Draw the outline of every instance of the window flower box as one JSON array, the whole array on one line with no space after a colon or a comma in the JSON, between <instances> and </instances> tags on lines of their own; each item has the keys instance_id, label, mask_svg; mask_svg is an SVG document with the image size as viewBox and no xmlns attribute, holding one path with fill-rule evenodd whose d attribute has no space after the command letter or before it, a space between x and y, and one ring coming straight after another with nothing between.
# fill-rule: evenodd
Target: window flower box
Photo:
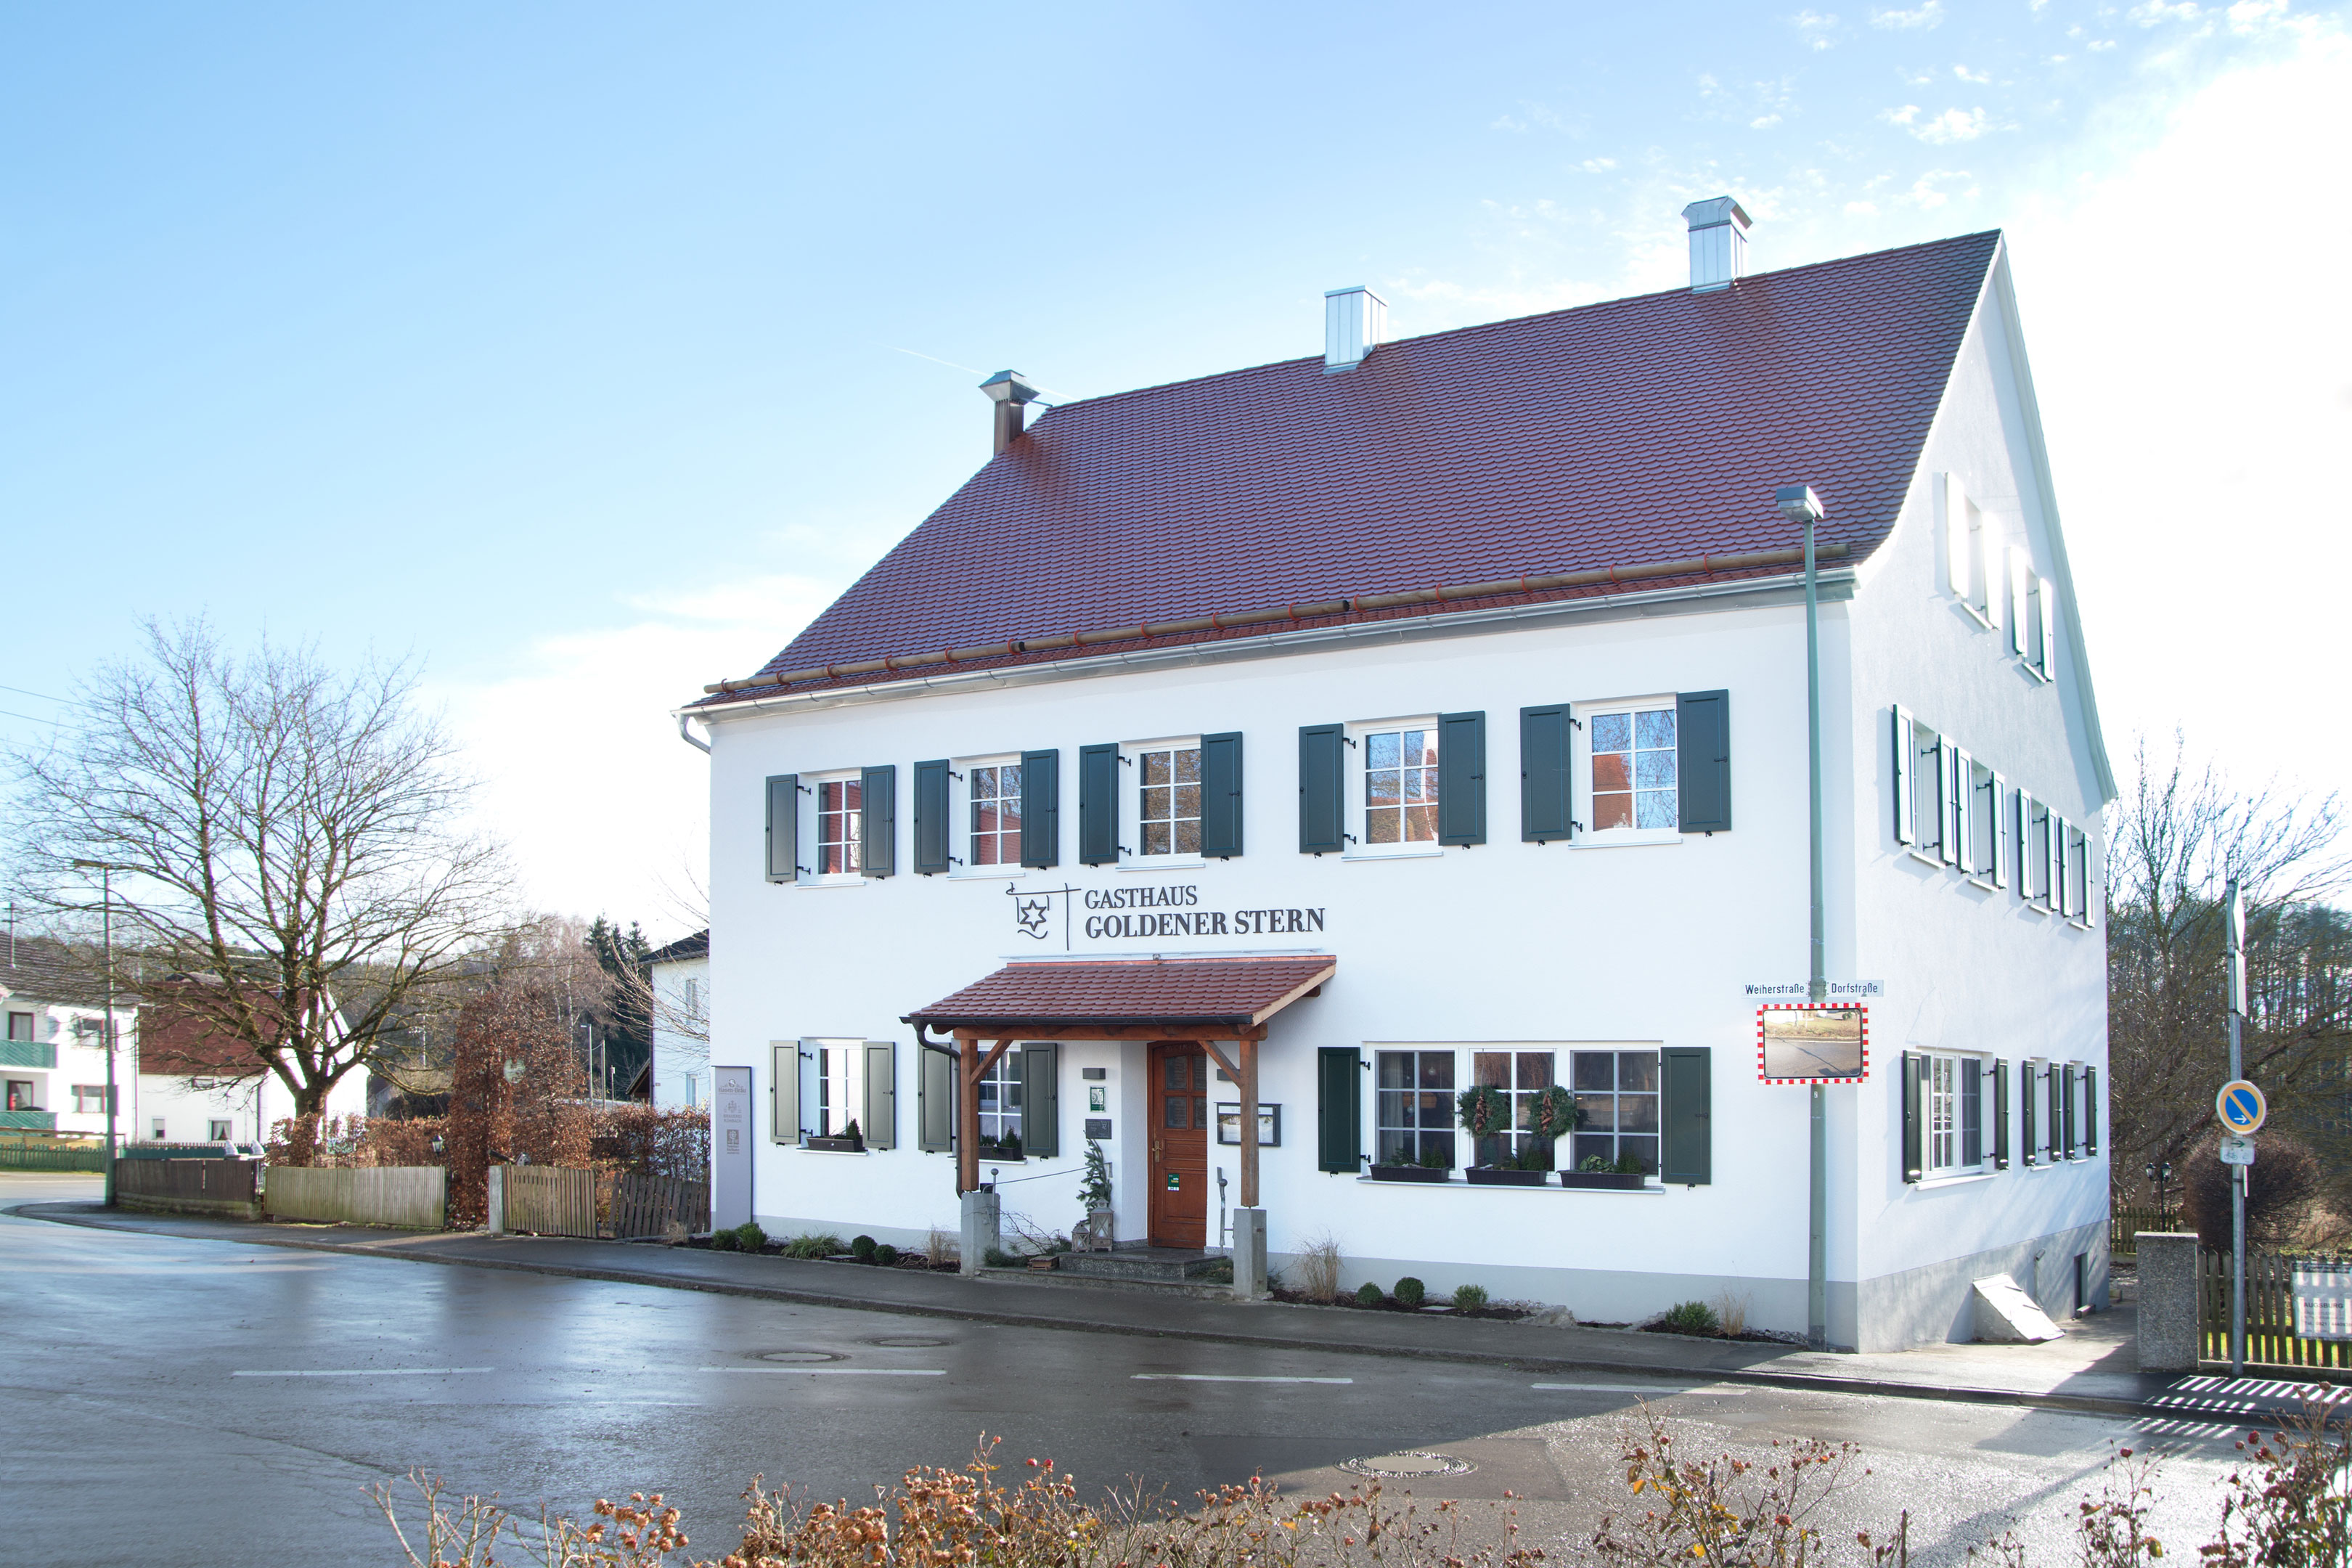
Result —
<instances>
[{"instance_id":1,"label":"window flower box","mask_svg":"<svg viewBox=\"0 0 2352 1568\"><path fill-rule=\"evenodd\" d=\"M1537 1186L1546 1185L1552 1173L1546 1171L1531 1171L1510 1167L1473 1166L1465 1171L1468 1181L1472 1184Z\"/></svg>"},{"instance_id":2,"label":"window flower box","mask_svg":"<svg viewBox=\"0 0 2352 1568\"><path fill-rule=\"evenodd\" d=\"M841 1135L812 1135L805 1139L805 1147L811 1151L850 1153L861 1153L866 1152L862 1137Z\"/></svg>"},{"instance_id":3,"label":"window flower box","mask_svg":"<svg viewBox=\"0 0 2352 1568\"><path fill-rule=\"evenodd\" d=\"M1563 1171L1557 1173L1563 1187L1572 1189L1638 1191L1645 1187L1648 1178L1641 1173L1584 1172Z\"/></svg>"},{"instance_id":4,"label":"window flower box","mask_svg":"<svg viewBox=\"0 0 2352 1568\"><path fill-rule=\"evenodd\" d=\"M1444 1183L1449 1180L1453 1173L1444 1167L1433 1168L1417 1165L1391 1165L1373 1164L1369 1167L1369 1173L1375 1181L1433 1183Z\"/></svg>"}]
</instances>

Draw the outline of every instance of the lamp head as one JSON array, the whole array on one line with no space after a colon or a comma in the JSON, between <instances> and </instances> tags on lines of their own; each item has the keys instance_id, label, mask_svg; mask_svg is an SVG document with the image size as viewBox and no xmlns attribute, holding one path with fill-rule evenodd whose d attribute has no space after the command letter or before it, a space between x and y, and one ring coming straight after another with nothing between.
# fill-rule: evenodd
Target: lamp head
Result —
<instances>
[{"instance_id":1,"label":"lamp head","mask_svg":"<svg viewBox=\"0 0 2352 1568\"><path fill-rule=\"evenodd\" d=\"M1818 522L1825 517L1825 510L1819 498L1809 485L1794 485L1779 487L1776 497L1777 506L1790 521L1801 524Z\"/></svg>"}]
</instances>

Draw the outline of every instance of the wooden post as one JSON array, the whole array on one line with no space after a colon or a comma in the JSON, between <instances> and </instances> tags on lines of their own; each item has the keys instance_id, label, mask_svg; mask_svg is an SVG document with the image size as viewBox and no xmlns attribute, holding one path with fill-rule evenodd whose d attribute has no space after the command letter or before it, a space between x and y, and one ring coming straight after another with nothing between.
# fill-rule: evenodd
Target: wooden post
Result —
<instances>
[{"instance_id":1,"label":"wooden post","mask_svg":"<svg viewBox=\"0 0 2352 1568\"><path fill-rule=\"evenodd\" d=\"M1245 1035L1237 1041L1239 1059L1240 1169L1240 1207L1255 1209L1259 1203L1259 1141L1257 1067L1258 1040Z\"/></svg>"},{"instance_id":2,"label":"wooden post","mask_svg":"<svg viewBox=\"0 0 2352 1568\"><path fill-rule=\"evenodd\" d=\"M959 1194L978 1190L979 1172L977 1085L980 1075L977 1037L959 1031L956 1037L958 1047L960 1091L956 1106Z\"/></svg>"}]
</instances>

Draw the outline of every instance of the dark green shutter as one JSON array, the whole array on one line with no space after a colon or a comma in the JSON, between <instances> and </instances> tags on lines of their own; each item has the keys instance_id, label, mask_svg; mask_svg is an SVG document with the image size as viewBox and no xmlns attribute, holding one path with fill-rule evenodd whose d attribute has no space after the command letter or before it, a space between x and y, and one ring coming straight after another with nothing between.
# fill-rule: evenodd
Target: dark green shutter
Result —
<instances>
[{"instance_id":1,"label":"dark green shutter","mask_svg":"<svg viewBox=\"0 0 2352 1568\"><path fill-rule=\"evenodd\" d=\"M918 1147L924 1152L947 1152L954 1148L957 1062L948 1049L925 1045L919 1047L918 1100Z\"/></svg>"},{"instance_id":2,"label":"dark green shutter","mask_svg":"<svg viewBox=\"0 0 2352 1568\"><path fill-rule=\"evenodd\" d=\"M797 857L798 782L796 774L769 776L765 782L766 878L772 882L793 882L798 880Z\"/></svg>"},{"instance_id":3,"label":"dark green shutter","mask_svg":"<svg viewBox=\"0 0 2352 1568\"><path fill-rule=\"evenodd\" d=\"M2066 1158L2073 1159L2077 1152L2075 1094L2077 1069L2074 1064L2068 1063L2061 1069L2060 1107L2060 1119L2057 1124L2062 1131L2062 1146Z\"/></svg>"},{"instance_id":4,"label":"dark green shutter","mask_svg":"<svg viewBox=\"0 0 2352 1568\"><path fill-rule=\"evenodd\" d=\"M861 810L860 865L863 875L875 878L889 878L895 871L896 819L895 764L863 768L860 792Z\"/></svg>"},{"instance_id":5,"label":"dark green shutter","mask_svg":"<svg viewBox=\"0 0 2352 1568\"><path fill-rule=\"evenodd\" d=\"M1317 855L1344 851L1344 726L1339 723L1300 727L1299 736L1299 852Z\"/></svg>"},{"instance_id":6,"label":"dark green shutter","mask_svg":"<svg viewBox=\"0 0 2352 1568\"><path fill-rule=\"evenodd\" d=\"M1916 786L1914 726L1909 715L1899 704L1891 708L1893 732L1893 798L1895 842L1910 845L1916 842L1914 792Z\"/></svg>"},{"instance_id":7,"label":"dark green shutter","mask_svg":"<svg viewBox=\"0 0 2352 1568\"><path fill-rule=\"evenodd\" d=\"M1570 707L1566 704L1520 709L1520 754L1522 769L1522 841L1545 843L1571 837Z\"/></svg>"},{"instance_id":8,"label":"dark green shutter","mask_svg":"<svg viewBox=\"0 0 2352 1568\"><path fill-rule=\"evenodd\" d=\"M1058 808L1059 750L1045 750L1023 752L1021 864L1029 868L1052 868L1058 864L1059 835Z\"/></svg>"},{"instance_id":9,"label":"dark green shutter","mask_svg":"<svg viewBox=\"0 0 2352 1568\"><path fill-rule=\"evenodd\" d=\"M926 876L946 873L950 868L950 764L947 759L917 762L914 766L913 870Z\"/></svg>"},{"instance_id":10,"label":"dark green shutter","mask_svg":"<svg viewBox=\"0 0 2352 1568\"><path fill-rule=\"evenodd\" d=\"M1119 757L1118 744L1096 744L1080 748L1080 833L1079 859L1086 865L1115 864L1118 858L1118 810Z\"/></svg>"},{"instance_id":11,"label":"dark green shutter","mask_svg":"<svg viewBox=\"0 0 2352 1568\"><path fill-rule=\"evenodd\" d=\"M1731 826L1727 689L1680 694L1676 700L1677 763L1680 830L1686 833L1727 832Z\"/></svg>"},{"instance_id":12,"label":"dark green shutter","mask_svg":"<svg viewBox=\"0 0 2352 1568\"><path fill-rule=\"evenodd\" d=\"M1243 737L1241 731L1204 735L1202 740L1202 852L1204 857L1229 859L1244 853Z\"/></svg>"},{"instance_id":13,"label":"dark green shutter","mask_svg":"<svg viewBox=\"0 0 2352 1568\"><path fill-rule=\"evenodd\" d=\"M896 1148L896 1044L888 1042L867 1042L865 1053L866 1077L866 1113L860 1128L869 1150Z\"/></svg>"},{"instance_id":14,"label":"dark green shutter","mask_svg":"<svg viewBox=\"0 0 2352 1568\"><path fill-rule=\"evenodd\" d=\"M2052 1163L2055 1164L2062 1156L2063 1121L2062 1106L2063 1080L2058 1064L2052 1062L2045 1068L2047 1131Z\"/></svg>"},{"instance_id":15,"label":"dark green shutter","mask_svg":"<svg viewBox=\"0 0 2352 1568\"><path fill-rule=\"evenodd\" d=\"M1971 1058L1963 1059L1960 1064L1959 1103L1959 1163L1971 1168L1981 1164L1983 1160L1983 1133L1982 1112L1984 1077L1981 1061Z\"/></svg>"},{"instance_id":16,"label":"dark green shutter","mask_svg":"<svg viewBox=\"0 0 2352 1568\"><path fill-rule=\"evenodd\" d=\"M2086 1065L2084 1069L2084 1100L2087 1154L2095 1157L2098 1152L2098 1074L2095 1067Z\"/></svg>"},{"instance_id":17,"label":"dark green shutter","mask_svg":"<svg viewBox=\"0 0 2352 1568\"><path fill-rule=\"evenodd\" d=\"M1995 1107L1993 1162L1996 1170L2009 1169L2011 1160L2011 1072L2009 1063L2003 1060L1996 1060L1993 1065L1992 1091Z\"/></svg>"},{"instance_id":18,"label":"dark green shutter","mask_svg":"<svg viewBox=\"0 0 2352 1568\"><path fill-rule=\"evenodd\" d=\"M1918 1053L1904 1052L1901 1058L1903 1181L1907 1184L1920 1182L1924 1173L1924 1140L1922 1094L1926 1058Z\"/></svg>"},{"instance_id":19,"label":"dark green shutter","mask_svg":"<svg viewBox=\"0 0 2352 1568\"><path fill-rule=\"evenodd\" d=\"M1471 846L1486 843L1486 772L1485 714L1481 711L1442 715L1439 720L1440 738L1438 836L1441 845Z\"/></svg>"},{"instance_id":20,"label":"dark green shutter","mask_svg":"<svg viewBox=\"0 0 2352 1568\"><path fill-rule=\"evenodd\" d=\"M1059 1121L1057 1082L1058 1046L1052 1044L1028 1044L1022 1048L1022 1069L1024 1091L1023 1149L1025 1156L1051 1158L1059 1156Z\"/></svg>"},{"instance_id":21,"label":"dark green shutter","mask_svg":"<svg viewBox=\"0 0 2352 1568\"><path fill-rule=\"evenodd\" d=\"M1326 1173L1353 1174L1359 1171L1361 1156L1361 1070L1360 1051L1354 1047L1320 1047L1318 1054L1318 1169Z\"/></svg>"},{"instance_id":22,"label":"dark green shutter","mask_svg":"<svg viewBox=\"0 0 2352 1568\"><path fill-rule=\"evenodd\" d=\"M1663 1129L1659 1179L1666 1184L1709 1184L1711 1181L1711 1050L1706 1047L1668 1047L1662 1051Z\"/></svg>"},{"instance_id":23,"label":"dark green shutter","mask_svg":"<svg viewBox=\"0 0 2352 1568\"><path fill-rule=\"evenodd\" d=\"M2022 1163L2030 1167L2041 1163L2037 1138L2037 1117L2035 1102L2035 1064L2030 1059L2021 1063L2019 1104L2021 1114L2020 1129Z\"/></svg>"}]
</instances>

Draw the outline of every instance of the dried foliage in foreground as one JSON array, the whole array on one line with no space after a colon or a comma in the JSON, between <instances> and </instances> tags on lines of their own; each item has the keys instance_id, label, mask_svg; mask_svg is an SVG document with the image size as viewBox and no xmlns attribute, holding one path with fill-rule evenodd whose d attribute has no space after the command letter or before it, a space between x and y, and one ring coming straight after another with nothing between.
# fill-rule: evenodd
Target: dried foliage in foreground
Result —
<instances>
[{"instance_id":1,"label":"dried foliage in foreground","mask_svg":"<svg viewBox=\"0 0 2352 1568\"><path fill-rule=\"evenodd\" d=\"M1825 1504L1871 1473L1866 1468L1854 1474L1860 1453L1854 1445L1813 1439L1772 1442L1769 1458L1759 1464L1725 1453L1693 1459L1677 1451L1679 1439L1660 1414L1646 1403L1640 1407L1644 1428L1629 1435L1622 1454L1627 1484L1643 1513L1604 1516L1588 1542L1592 1556L1608 1568L1658 1568L1698 1561L1722 1568L1793 1568L1822 1558L1823 1537L1814 1520Z\"/></svg>"},{"instance_id":2,"label":"dried foliage in foreground","mask_svg":"<svg viewBox=\"0 0 2352 1568\"><path fill-rule=\"evenodd\" d=\"M1189 1511L1133 1490L1097 1507L1080 1501L1076 1477L1034 1458L1018 1486L1002 1483L986 1438L973 1459L961 1470L918 1467L864 1506L821 1502L751 1483L741 1542L720 1559L689 1558L679 1515L659 1494L633 1494L625 1504L598 1500L593 1525L542 1512L535 1524L520 1523L489 1498L449 1499L438 1479L412 1474L424 1518L404 1526L389 1487L371 1489L412 1568L490 1568L503 1542L546 1568L1534 1568L1545 1554L1516 1543L1517 1521L1508 1517L1501 1548L1470 1548L1462 1541L1456 1504L1391 1504L1376 1481L1323 1498L1288 1500L1262 1479L1200 1494Z\"/></svg>"}]
</instances>

